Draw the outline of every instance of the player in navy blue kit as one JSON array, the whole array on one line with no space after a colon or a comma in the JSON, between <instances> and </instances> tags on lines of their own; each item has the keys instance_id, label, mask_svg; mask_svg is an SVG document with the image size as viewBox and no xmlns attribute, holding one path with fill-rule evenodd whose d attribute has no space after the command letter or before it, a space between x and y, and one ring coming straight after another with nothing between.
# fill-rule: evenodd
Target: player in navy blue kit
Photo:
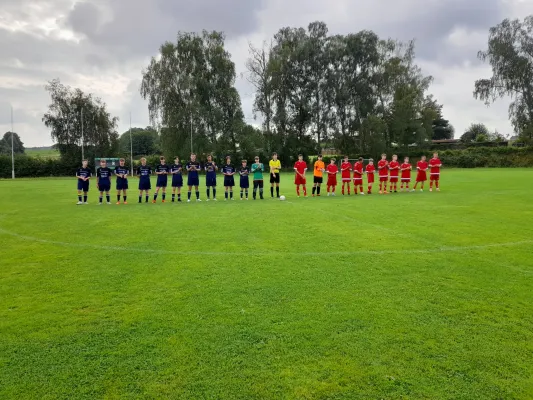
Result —
<instances>
[{"instance_id":1,"label":"player in navy blue kit","mask_svg":"<svg viewBox=\"0 0 533 400\"><path fill-rule=\"evenodd\" d=\"M236 172L234 167L231 164L231 159L228 155L226 158L226 164L222 168L222 172L224 176L225 198L226 202L228 199L228 191L231 200L234 200L233 195L233 188L235 185L234 180L234 176Z\"/></svg>"},{"instance_id":2,"label":"player in navy blue kit","mask_svg":"<svg viewBox=\"0 0 533 400\"><path fill-rule=\"evenodd\" d=\"M240 180L240 199L243 200L243 195L245 192L245 197L247 201L248 199L249 183L249 179L250 169L247 165L247 160L242 160L242 164L239 170Z\"/></svg>"},{"instance_id":3,"label":"player in navy blue kit","mask_svg":"<svg viewBox=\"0 0 533 400\"><path fill-rule=\"evenodd\" d=\"M190 202L192 187L195 187L197 201L201 201L200 198L199 187L198 189L199 183L199 179L200 163L196 159L196 154L192 153L190 157L190 161L186 164L186 168L188 172L187 184L188 186L188 202Z\"/></svg>"},{"instance_id":4,"label":"player in navy blue kit","mask_svg":"<svg viewBox=\"0 0 533 400\"><path fill-rule=\"evenodd\" d=\"M164 204L166 197L166 190L168 182L168 175L170 171L170 166L166 164L166 159L162 156L160 158L160 163L155 170L157 177L156 189L153 200L153 203L156 203L157 197L160 189L162 189L162 201Z\"/></svg>"},{"instance_id":5,"label":"player in navy blue kit","mask_svg":"<svg viewBox=\"0 0 533 400\"><path fill-rule=\"evenodd\" d=\"M117 205L121 204L120 203L121 191L123 195L123 204L127 204L128 177L129 171L125 165L125 161L122 157L119 161L119 165L115 167L114 172L117 178L116 180L117 200Z\"/></svg>"},{"instance_id":6,"label":"player in navy blue kit","mask_svg":"<svg viewBox=\"0 0 533 400\"><path fill-rule=\"evenodd\" d=\"M137 174L139 177L139 203L143 202L142 201L142 196L143 190L145 193L145 202L148 203L149 199L149 192L151 188L150 176L152 172L151 167L146 164L146 158L142 157L141 160L141 164L137 170Z\"/></svg>"},{"instance_id":7,"label":"player in navy blue kit","mask_svg":"<svg viewBox=\"0 0 533 400\"><path fill-rule=\"evenodd\" d=\"M181 203L181 187L183 186L182 167L180 162L179 157L175 156L174 164L170 166L170 173L172 176L172 202L175 202L176 190L178 197L177 201Z\"/></svg>"},{"instance_id":8,"label":"player in navy blue kit","mask_svg":"<svg viewBox=\"0 0 533 400\"><path fill-rule=\"evenodd\" d=\"M82 167L77 170L76 174L77 180L78 200L77 205L88 204L87 199L88 199L89 183L89 179L91 178L92 174L91 170L88 167L88 160L82 160ZM83 194L83 202L82 199L82 192Z\"/></svg>"},{"instance_id":9,"label":"player in navy blue kit","mask_svg":"<svg viewBox=\"0 0 533 400\"><path fill-rule=\"evenodd\" d=\"M210 188L214 189L213 190L213 200L216 201L216 172L218 169L215 162L213 162L211 154L209 155L205 164L204 168L206 172L206 186L207 202L210 198Z\"/></svg>"},{"instance_id":10,"label":"player in navy blue kit","mask_svg":"<svg viewBox=\"0 0 533 400\"><path fill-rule=\"evenodd\" d=\"M99 205L101 205L103 200L103 195L105 191L106 197L107 204L111 204L110 201L110 197L111 179L112 173L111 169L107 167L106 160L102 159L100 162L100 167L97 171L97 186L100 193L99 200Z\"/></svg>"}]
</instances>

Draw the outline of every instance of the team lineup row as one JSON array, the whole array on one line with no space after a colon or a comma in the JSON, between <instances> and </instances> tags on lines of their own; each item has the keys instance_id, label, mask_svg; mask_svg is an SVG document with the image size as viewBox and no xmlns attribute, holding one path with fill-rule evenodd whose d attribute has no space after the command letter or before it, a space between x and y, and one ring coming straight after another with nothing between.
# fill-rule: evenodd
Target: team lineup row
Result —
<instances>
[{"instance_id":1,"label":"team lineup row","mask_svg":"<svg viewBox=\"0 0 533 400\"><path fill-rule=\"evenodd\" d=\"M209 202L212 188L213 198L216 202L217 172L219 168L209 155L202 169L196 158L196 154L192 153L190 159L184 167L177 156L172 164L168 166L164 157L160 157L160 163L154 170L146 164L146 159L142 158L136 173L139 179L139 196L138 203L142 202L143 192L145 196L145 202L149 202L151 186L150 177L154 171L157 177L156 188L152 202L156 203L159 192L162 191L162 202L166 202L166 189L168 185L168 176L172 175L172 202L176 201L181 202L181 189L184 185L183 176L184 168L187 172L187 202L191 201L192 189L195 189L196 201L200 201L199 182L199 171L206 170L206 195ZM410 188L412 166L407 156L401 165L396 155L392 155L392 161L388 162L386 154L382 154L382 158L377 164L377 171L379 179L379 194L385 194L398 191L397 184L401 180L400 191L414 191L419 183L422 191L427 180L427 171L430 170L430 192L434 185L438 192L441 163L436 152L428 163L424 155L416 165L417 173L416 182L413 189ZM320 196L324 173L327 173L327 195L335 196L337 181L337 174L341 174L342 186L342 194L350 195L352 180L355 194L365 194L363 186L363 176L367 175L367 194L371 194L376 168L371 158L365 168L362 157L352 165L346 156L339 169L334 158L330 160L330 164L326 167L320 154L314 164L312 196ZM226 157L226 163L220 169L224 178L225 200L233 200L234 175L240 174L240 198L248 200L250 184L248 176L252 175L253 185L253 199L257 199L257 191L260 199L264 199L263 190L263 174L266 168L257 155L249 168L246 160L242 160L240 169L235 168L231 163L231 157ZM100 194L98 204L102 204L105 192L107 204L110 204L111 177L116 175L117 205L123 197L123 203L127 204L128 177L129 171L124 159L120 159L119 165L112 171L102 159L96 174L97 188ZM93 173L88 167L88 160L83 160L82 167L77 170L78 205L88 203L89 182ZM270 187L271 196L280 198L279 189L281 164L275 152L269 163ZM298 161L294 164L296 192L300 198L300 187L307 198L306 176L307 164L303 159L303 155L298 155ZM387 182L391 183L387 192Z\"/></svg>"}]
</instances>

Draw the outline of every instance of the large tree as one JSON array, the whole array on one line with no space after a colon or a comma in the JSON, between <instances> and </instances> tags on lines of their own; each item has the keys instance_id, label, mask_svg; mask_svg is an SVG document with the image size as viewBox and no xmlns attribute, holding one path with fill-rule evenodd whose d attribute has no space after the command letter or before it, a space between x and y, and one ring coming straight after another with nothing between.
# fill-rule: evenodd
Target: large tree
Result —
<instances>
[{"instance_id":1,"label":"large tree","mask_svg":"<svg viewBox=\"0 0 533 400\"><path fill-rule=\"evenodd\" d=\"M196 152L222 152L230 150L235 151L238 147L236 140L235 131L243 122L244 117L242 112L240 98L234 86L236 74L234 64L224 46L225 37L221 32L204 32L200 34L179 32L175 43L167 42L161 46L159 57L153 57L148 67L144 72L140 91L143 98L148 99L149 114L152 124L161 124L161 140L167 150L176 155L185 148L191 148Z\"/></svg>"},{"instance_id":2,"label":"large tree","mask_svg":"<svg viewBox=\"0 0 533 400\"><path fill-rule=\"evenodd\" d=\"M490 134L488 128L482 123L472 123L466 130L460 138L462 142L469 143L477 141L478 137L482 136L484 138L488 138Z\"/></svg>"},{"instance_id":3,"label":"large tree","mask_svg":"<svg viewBox=\"0 0 533 400\"><path fill-rule=\"evenodd\" d=\"M130 138L130 130L124 132L119 138L120 150L121 153L129 154L132 148L134 156L143 155L151 155L159 153L161 150L159 136L157 132L152 127L140 128L136 127L131 129L131 141Z\"/></svg>"},{"instance_id":4,"label":"large tree","mask_svg":"<svg viewBox=\"0 0 533 400\"><path fill-rule=\"evenodd\" d=\"M84 93L80 88L72 88L61 83L58 78L49 82L44 88L49 92L52 101L42 119L46 126L51 129L51 136L62 157L77 159L81 158L81 146L84 146L86 158L113 155L118 149L117 117L112 117L108 111L105 103L100 98Z\"/></svg>"},{"instance_id":5,"label":"large tree","mask_svg":"<svg viewBox=\"0 0 533 400\"><path fill-rule=\"evenodd\" d=\"M523 21L506 19L494 27L490 28L488 42L488 49L479 52L478 57L483 61L487 61L492 68L492 77L475 81L474 97L483 101L488 105L498 98L509 96L513 99L509 107L509 116L516 132L517 132L525 139L531 140L533 136L533 15L526 17Z\"/></svg>"},{"instance_id":6,"label":"large tree","mask_svg":"<svg viewBox=\"0 0 533 400\"><path fill-rule=\"evenodd\" d=\"M13 148L13 153L18 154L24 154L25 148L18 134L10 132L6 132L3 137L0 141L0 154L11 154Z\"/></svg>"}]
</instances>

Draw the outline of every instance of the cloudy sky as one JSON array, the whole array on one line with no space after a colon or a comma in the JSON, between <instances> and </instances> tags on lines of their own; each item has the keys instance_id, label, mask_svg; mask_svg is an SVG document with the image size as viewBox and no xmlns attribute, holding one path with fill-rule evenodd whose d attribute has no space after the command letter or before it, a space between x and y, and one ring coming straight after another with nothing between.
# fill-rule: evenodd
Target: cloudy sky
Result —
<instances>
[{"instance_id":1,"label":"cloudy sky","mask_svg":"<svg viewBox=\"0 0 533 400\"><path fill-rule=\"evenodd\" d=\"M471 122L482 122L502 133L512 133L507 117L508 100L502 100L488 108L471 96L475 79L490 76L490 69L476 60L476 52L486 46L488 29L507 17L521 18L533 13L533 0L239 0L89 0L83 1L61 0L0 0L0 132L10 131L10 107L14 108L15 131L19 133L26 146L42 146L51 144L50 134L40 120L50 101L44 86L49 79L60 78L63 83L97 94L107 103L112 114L120 118L119 132L127 130L131 111L133 126L145 126L149 123L146 103L140 98L139 89L142 69L157 52L160 44L167 40L174 40L177 31L222 30L227 33L227 45L239 73L244 71L249 42L259 45L283 26L305 26L318 19L326 22L332 34L354 32L370 28L382 36L407 40L416 37L418 64L436 79L430 90L444 106L444 116L455 126L458 137ZM239 77L236 84L241 94L245 116L252 122L253 89Z\"/></svg>"}]
</instances>

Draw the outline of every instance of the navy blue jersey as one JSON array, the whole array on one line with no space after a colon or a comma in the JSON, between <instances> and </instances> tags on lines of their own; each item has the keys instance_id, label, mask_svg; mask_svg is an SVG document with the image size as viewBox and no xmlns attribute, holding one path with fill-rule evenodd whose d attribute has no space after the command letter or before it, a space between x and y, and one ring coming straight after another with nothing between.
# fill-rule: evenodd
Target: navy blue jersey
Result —
<instances>
[{"instance_id":1,"label":"navy blue jersey","mask_svg":"<svg viewBox=\"0 0 533 400\"><path fill-rule=\"evenodd\" d=\"M222 173L225 174L231 174L235 172L235 168L231 165L230 165L227 164L222 167Z\"/></svg>"},{"instance_id":2,"label":"navy blue jersey","mask_svg":"<svg viewBox=\"0 0 533 400\"><path fill-rule=\"evenodd\" d=\"M182 165L178 163L179 164L172 164L170 167L170 172L173 174L177 175L181 175L182 171Z\"/></svg>"},{"instance_id":3,"label":"navy blue jersey","mask_svg":"<svg viewBox=\"0 0 533 400\"><path fill-rule=\"evenodd\" d=\"M123 180L127 179L127 175L129 174L129 170L126 166L122 166L118 165L120 166L116 166L114 171L115 175L117 175L117 180ZM125 177L124 178L119 176L118 175L125 175Z\"/></svg>"},{"instance_id":4,"label":"navy blue jersey","mask_svg":"<svg viewBox=\"0 0 533 400\"><path fill-rule=\"evenodd\" d=\"M76 175L78 177L86 178L92 176L92 173L90 169L82 167L77 170Z\"/></svg>"},{"instance_id":5,"label":"navy blue jersey","mask_svg":"<svg viewBox=\"0 0 533 400\"><path fill-rule=\"evenodd\" d=\"M204 167L207 172L215 172L216 168L216 164L213 162L208 162L210 161L206 162Z\"/></svg>"},{"instance_id":6,"label":"navy blue jersey","mask_svg":"<svg viewBox=\"0 0 533 400\"><path fill-rule=\"evenodd\" d=\"M170 166L166 164L160 164L156 167L155 171L161 173L161 172L168 173L170 170ZM166 176L166 174L162 174L159 176Z\"/></svg>"},{"instance_id":7,"label":"navy blue jersey","mask_svg":"<svg viewBox=\"0 0 533 400\"><path fill-rule=\"evenodd\" d=\"M110 168L106 167L102 167L97 170L97 174L98 180L99 185L110 185L111 183L110 179L112 174L112 170Z\"/></svg>"},{"instance_id":8,"label":"navy blue jersey","mask_svg":"<svg viewBox=\"0 0 533 400\"><path fill-rule=\"evenodd\" d=\"M243 177L247 178L250 173L250 168L247 166L243 167L241 167L238 172L241 176L241 177L245 178Z\"/></svg>"},{"instance_id":9,"label":"navy blue jersey","mask_svg":"<svg viewBox=\"0 0 533 400\"><path fill-rule=\"evenodd\" d=\"M138 167L137 171L137 175L140 176L141 180L149 180L149 178L152 172L152 170L150 166L146 165L144 166L142 165Z\"/></svg>"},{"instance_id":10,"label":"navy blue jersey","mask_svg":"<svg viewBox=\"0 0 533 400\"><path fill-rule=\"evenodd\" d=\"M198 172L200 169L200 163L196 161L195 162L189 161L186 165L187 170L189 171L188 174L190 178L198 178ZM190 169L193 168L192 170Z\"/></svg>"}]
</instances>

